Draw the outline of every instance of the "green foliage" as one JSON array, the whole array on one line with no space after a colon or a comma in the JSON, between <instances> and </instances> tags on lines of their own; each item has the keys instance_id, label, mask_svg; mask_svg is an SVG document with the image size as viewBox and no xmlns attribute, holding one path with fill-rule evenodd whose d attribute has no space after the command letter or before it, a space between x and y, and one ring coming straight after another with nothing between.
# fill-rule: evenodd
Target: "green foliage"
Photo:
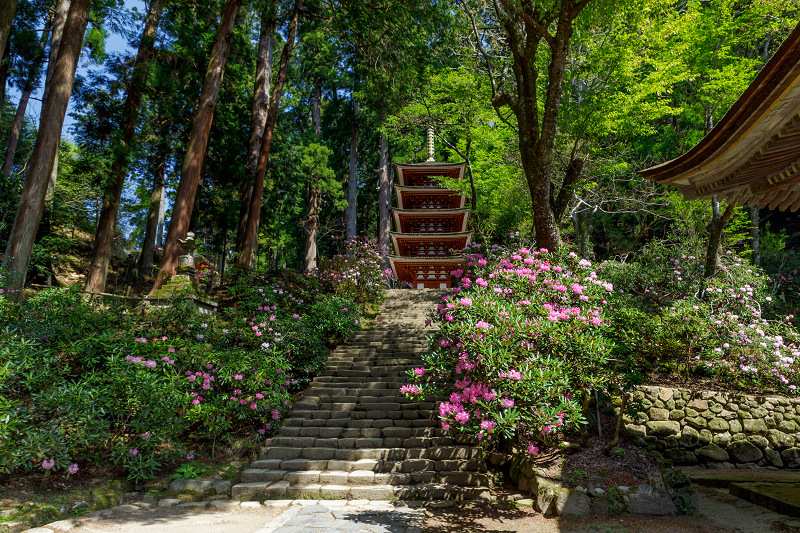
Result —
<instances>
[{"instance_id":1,"label":"green foliage","mask_svg":"<svg viewBox=\"0 0 800 533\"><path fill-rule=\"evenodd\" d=\"M326 294L305 285L287 283L254 274L241 277L229 294L239 304L219 316L199 315L179 297L168 307L143 316L118 306L96 306L75 290L44 290L17 304L0 296L3 328L0 332L0 437L0 471L5 472L30 471L37 468L58 472L89 462L112 461L134 482L144 481L187 453L186 449L235 437L256 440L274 430L291 407L291 393L322 369L332 343L343 339L358 326L359 305L350 298Z\"/></svg>"},{"instance_id":2,"label":"green foliage","mask_svg":"<svg viewBox=\"0 0 800 533\"><path fill-rule=\"evenodd\" d=\"M170 479L192 479L200 477L204 475L211 470L203 464L197 461L192 461L192 462L181 464L170 477Z\"/></svg>"},{"instance_id":3,"label":"green foliage","mask_svg":"<svg viewBox=\"0 0 800 533\"><path fill-rule=\"evenodd\" d=\"M609 313L616 350L635 359L643 371L661 371L687 378L691 376L714 377L734 387L770 388L792 393L797 390L797 332L772 295L774 283L763 271L730 252L722 255L719 274L706 281L705 293L699 294L704 262L696 256L698 249L689 245L668 245L655 243L647 246L626 262L604 262L600 269L604 277L611 280L620 291L614 294Z\"/></svg>"}]
</instances>

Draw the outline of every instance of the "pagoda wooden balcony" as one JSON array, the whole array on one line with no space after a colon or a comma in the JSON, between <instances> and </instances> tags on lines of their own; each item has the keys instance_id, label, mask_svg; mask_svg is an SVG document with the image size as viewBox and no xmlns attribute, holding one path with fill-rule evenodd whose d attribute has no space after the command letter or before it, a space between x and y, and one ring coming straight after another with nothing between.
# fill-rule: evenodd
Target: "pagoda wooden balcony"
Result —
<instances>
[{"instance_id":1,"label":"pagoda wooden balcony","mask_svg":"<svg viewBox=\"0 0 800 533\"><path fill-rule=\"evenodd\" d=\"M444 209L414 210L392 209L395 222L395 227L399 233L417 234L422 233L458 233L467 231L467 225L469 209Z\"/></svg>"},{"instance_id":2,"label":"pagoda wooden balcony","mask_svg":"<svg viewBox=\"0 0 800 533\"><path fill-rule=\"evenodd\" d=\"M463 256L447 257L409 257L389 256L389 262L399 281L408 283L413 289L434 289L451 288L451 272L463 268Z\"/></svg>"},{"instance_id":3,"label":"pagoda wooden balcony","mask_svg":"<svg viewBox=\"0 0 800 533\"><path fill-rule=\"evenodd\" d=\"M395 250L398 256L407 257L448 257L453 256L452 250L461 251L472 241L473 232L446 233L410 234L391 232L390 236Z\"/></svg>"},{"instance_id":4,"label":"pagoda wooden balcony","mask_svg":"<svg viewBox=\"0 0 800 533\"><path fill-rule=\"evenodd\" d=\"M461 209L465 207L466 203L466 196L457 193L451 190L438 187L417 187L395 186L395 190L397 199L397 207L400 209L412 210L421 209Z\"/></svg>"}]
</instances>

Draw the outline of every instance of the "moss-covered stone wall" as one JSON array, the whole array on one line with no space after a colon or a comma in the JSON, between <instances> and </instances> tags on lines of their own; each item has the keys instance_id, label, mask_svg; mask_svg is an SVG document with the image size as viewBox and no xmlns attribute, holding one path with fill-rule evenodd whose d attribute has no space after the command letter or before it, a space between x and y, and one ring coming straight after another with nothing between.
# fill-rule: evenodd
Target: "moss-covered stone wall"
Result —
<instances>
[{"instance_id":1,"label":"moss-covered stone wall","mask_svg":"<svg viewBox=\"0 0 800 533\"><path fill-rule=\"evenodd\" d=\"M643 386L636 390L631 405L637 414L624 417L626 431L643 441L676 465L686 466L699 464L714 468L747 468L755 466L775 468L800 468L800 398L752 395L649 386Z\"/></svg>"}]
</instances>

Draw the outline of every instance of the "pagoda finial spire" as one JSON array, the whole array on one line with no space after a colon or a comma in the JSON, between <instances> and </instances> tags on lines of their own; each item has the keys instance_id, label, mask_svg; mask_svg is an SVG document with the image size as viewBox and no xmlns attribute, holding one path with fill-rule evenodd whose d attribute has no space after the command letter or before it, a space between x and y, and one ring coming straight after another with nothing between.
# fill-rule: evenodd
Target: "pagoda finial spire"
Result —
<instances>
[{"instance_id":1,"label":"pagoda finial spire","mask_svg":"<svg viewBox=\"0 0 800 533\"><path fill-rule=\"evenodd\" d=\"M427 143L428 157L427 162L435 162L434 135L434 130L432 126L429 126L427 130Z\"/></svg>"}]
</instances>

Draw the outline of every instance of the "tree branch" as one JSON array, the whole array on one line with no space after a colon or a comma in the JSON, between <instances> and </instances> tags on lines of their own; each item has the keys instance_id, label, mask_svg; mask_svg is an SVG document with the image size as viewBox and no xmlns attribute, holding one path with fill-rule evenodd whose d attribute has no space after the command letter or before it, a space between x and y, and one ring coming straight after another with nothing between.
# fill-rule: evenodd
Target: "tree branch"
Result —
<instances>
[{"instance_id":1,"label":"tree branch","mask_svg":"<svg viewBox=\"0 0 800 533\"><path fill-rule=\"evenodd\" d=\"M547 32L543 26L529 14L513 5L509 4L508 0L499 0L507 10L511 11L522 19L526 25L531 27L534 31L550 45L554 41L554 36Z\"/></svg>"},{"instance_id":2,"label":"tree branch","mask_svg":"<svg viewBox=\"0 0 800 533\"><path fill-rule=\"evenodd\" d=\"M497 86L494 77L494 73L490 58L483 47L474 17L465 0L459 0L459 1L470 20L474 35L477 48L484 60L492 87L492 96L496 95L497 91Z\"/></svg>"}]
</instances>

